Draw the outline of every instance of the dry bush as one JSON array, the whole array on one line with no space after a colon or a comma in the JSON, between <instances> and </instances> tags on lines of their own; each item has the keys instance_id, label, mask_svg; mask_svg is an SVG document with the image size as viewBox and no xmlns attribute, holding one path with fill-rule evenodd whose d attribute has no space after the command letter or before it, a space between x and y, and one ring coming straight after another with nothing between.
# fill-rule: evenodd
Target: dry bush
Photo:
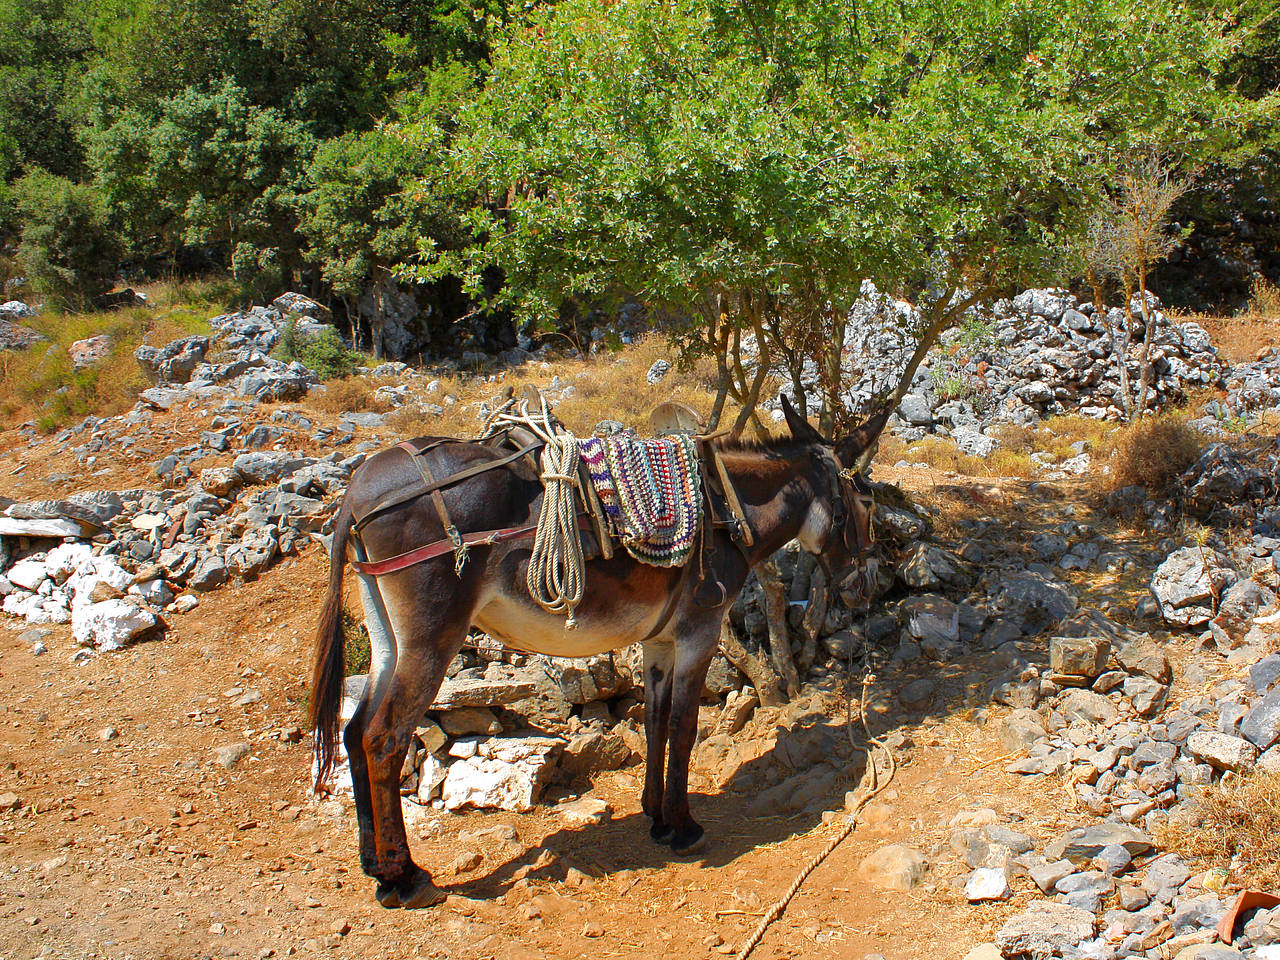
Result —
<instances>
[{"instance_id":1,"label":"dry bush","mask_svg":"<svg viewBox=\"0 0 1280 960\"><path fill-rule=\"evenodd\" d=\"M1280 885L1280 863L1275 854L1275 837L1280 834L1280 773L1257 772L1247 777L1233 777L1205 788L1191 810L1191 819L1174 821L1161 831L1162 844L1185 856L1199 860L1207 866L1230 867L1233 882L1248 888L1268 890Z\"/></svg>"},{"instance_id":2,"label":"dry bush","mask_svg":"<svg viewBox=\"0 0 1280 960\"><path fill-rule=\"evenodd\" d=\"M322 411L335 414L358 412L384 413L391 409L390 401L376 393L377 384L363 377L353 376L346 378L330 380L325 383L325 391L312 399L312 405Z\"/></svg>"},{"instance_id":3,"label":"dry bush","mask_svg":"<svg viewBox=\"0 0 1280 960\"><path fill-rule=\"evenodd\" d=\"M1205 446L1205 437L1187 423L1183 413L1170 412L1147 417L1127 425L1114 434L1109 445L1110 480L1114 489L1137 484L1152 492L1163 491L1195 461Z\"/></svg>"},{"instance_id":4,"label":"dry bush","mask_svg":"<svg viewBox=\"0 0 1280 960\"><path fill-rule=\"evenodd\" d=\"M1280 318L1280 287L1260 277L1252 282L1250 290L1250 299L1247 309L1248 314L1256 317L1273 319Z\"/></svg>"}]
</instances>

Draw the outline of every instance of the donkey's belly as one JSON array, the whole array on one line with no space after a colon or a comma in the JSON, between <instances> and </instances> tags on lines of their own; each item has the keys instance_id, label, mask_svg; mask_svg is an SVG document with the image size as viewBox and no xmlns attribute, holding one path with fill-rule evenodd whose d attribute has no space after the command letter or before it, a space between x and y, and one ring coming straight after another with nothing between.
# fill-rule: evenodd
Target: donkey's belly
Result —
<instances>
[{"instance_id":1,"label":"donkey's belly","mask_svg":"<svg viewBox=\"0 0 1280 960\"><path fill-rule=\"evenodd\" d=\"M514 650L564 657L587 657L622 647L645 637L659 616L658 611L643 605L630 604L622 608L592 610L590 604L582 604L577 611L577 627L567 630L564 615L547 613L539 608L530 609L529 603L498 596L476 612L473 624Z\"/></svg>"}]
</instances>

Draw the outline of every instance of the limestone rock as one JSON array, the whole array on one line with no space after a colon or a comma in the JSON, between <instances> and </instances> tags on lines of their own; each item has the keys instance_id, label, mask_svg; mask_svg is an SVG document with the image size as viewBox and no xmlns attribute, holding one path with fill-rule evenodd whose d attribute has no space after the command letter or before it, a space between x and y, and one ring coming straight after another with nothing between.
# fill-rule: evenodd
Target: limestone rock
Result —
<instances>
[{"instance_id":1,"label":"limestone rock","mask_svg":"<svg viewBox=\"0 0 1280 960\"><path fill-rule=\"evenodd\" d=\"M1096 678L1105 670L1111 647L1109 639L1103 638L1069 637L1053 637L1050 641L1050 651L1051 669L1057 674L1088 679Z\"/></svg>"},{"instance_id":2,"label":"limestone rock","mask_svg":"<svg viewBox=\"0 0 1280 960\"><path fill-rule=\"evenodd\" d=\"M1187 741L1187 750L1198 760L1208 763L1217 768L1242 773L1251 769L1259 754L1259 748L1248 740L1222 733L1206 731L1199 731L1190 735Z\"/></svg>"},{"instance_id":3,"label":"limestone rock","mask_svg":"<svg viewBox=\"0 0 1280 960\"><path fill-rule=\"evenodd\" d=\"M1093 913L1061 903L1039 901L1031 903L1027 909L1011 918L997 934L996 941L1004 957L1031 957L1038 958L1064 955L1084 941L1094 937L1096 929Z\"/></svg>"},{"instance_id":4,"label":"limestone rock","mask_svg":"<svg viewBox=\"0 0 1280 960\"><path fill-rule=\"evenodd\" d=\"M476 756L459 760L449 767L441 791L441 797L447 809L456 810L466 807L495 808L524 813L531 810L554 765L555 757L563 743L557 738L535 737L487 738L478 742Z\"/></svg>"},{"instance_id":5,"label":"limestone rock","mask_svg":"<svg viewBox=\"0 0 1280 960\"><path fill-rule=\"evenodd\" d=\"M905 845L893 844L881 848L864 859L858 869L858 877L884 889L909 890L921 883L929 863L921 852Z\"/></svg>"},{"instance_id":6,"label":"limestone rock","mask_svg":"<svg viewBox=\"0 0 1280 960\"><path fill-rule=\"evenodd\" d=\"M1239 575L1232 569L1226 556L1213 550L1190 546L1175 551L1168 556L1155 571L1149 587L1158 604L1161 614L1168 623L1190 627L1202 626L1215 616L1215 597L1219 596L1239 579Z\"/></svg>"},{"instance_id":7,"label":"limestone rock","mask_svg":"<svg viewBox=\"0 0 1280 960\"><path fill-rule=\"evenodd\" d=\"M156 616L150 611L119 599L111 599L96 603L76 604L72 610L72 632L76 640L82 644L95 646L103 650L116 650L154 629L159 624Z\"/></svg>"}]
</instances>

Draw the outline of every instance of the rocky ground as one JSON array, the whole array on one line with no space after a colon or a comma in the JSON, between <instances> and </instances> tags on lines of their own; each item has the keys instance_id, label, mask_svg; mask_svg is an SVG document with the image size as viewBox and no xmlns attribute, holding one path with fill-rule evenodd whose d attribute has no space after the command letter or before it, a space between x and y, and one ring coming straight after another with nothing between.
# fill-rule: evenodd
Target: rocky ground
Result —
<instances>
[{"instance_id":1,"label":"rocky ground","mask_svg":"<svg viewBox=\"0 0 1280 960\"><path fill-rule=\"evenodd\" d=\"M1168 849L1179 827L1195 826L1197 791L1225 777L1280 768L1280 620L1274 614L1280 578L1279 445L1259 427L1208 447L1169 501L1129 487L1103 498L1091 482L944 477L912 467L883 468L878 525L887 560L869 616L811 598L812 566L791 552L778 559L806 689L787 705L769 706L727 659L718 659L707 686L694 767L695 811L715 841L702 860L678 861L648 843L638 805L641 740L635 663L626 651L585 662L511 656L477 636L423 721L401 785L418 857L455 892L440 909L418 914L381 912L358 868L349 798L309 796L309 744L301 728L311 633L324 581L323 543L336 498L364 454L392 439L383 416L327 414L308 404L315 376L265 356L296 301L216 320L213 334L139 352L157 384L131 413L44 437L20 425L6 432L0 587L10 639L0 646L0 848L10 881L0 887L0 956L368 955L558 957L581 952L728 955L837 826L865 762L865 730L846 726L845 663L869 655L877 675L867 701L871 733L887 736L902 766L890 789L864 810L858 828L815 873L758 950L761 956L954 957L1270 956L1280 938L1280 914L1251 914L1229 948L1212 938L1241 878ZM1225 405L1249 418L1275 407L1269 396L1272 359L1225 363L1206 348ZM368 374L392 396L432 396L430 376L392 364ZM731 618L748 645L766 640L762 591L753 583ZM953 431L934 406L929 431Z\"/></svg>"}]
</instances>

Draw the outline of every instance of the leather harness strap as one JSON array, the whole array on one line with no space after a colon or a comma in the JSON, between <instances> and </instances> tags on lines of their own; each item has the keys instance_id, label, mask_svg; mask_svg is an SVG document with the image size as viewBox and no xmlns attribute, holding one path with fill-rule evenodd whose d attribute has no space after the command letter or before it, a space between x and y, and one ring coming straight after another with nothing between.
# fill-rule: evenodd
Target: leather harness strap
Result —
<instances>
[{"instance_id":1,"label":"leather harness strap","mask_svg":"<svg viewBox=\"0 0 1280 960\"><path fill-rule=\"evenodd\" d=\"M429 450L446 443L459 441L448 438L434 440L420 446L407 441L397 445L410 454L423 479L407 487L391 491L375 502L368 512L356 520L354 527L357 533L370 521L387 510L479 474L502 467L540 449L543 445L542 441L537 441L499 459L478 463L438 481L425 479L429 472L424 475L421 455Z\"/></svg>"},{"instance_id":2,"label":"leather harness strap","mask_svg":"<svg viewBox=\"0 0 1280 960\"><path fill-rule=\"evenodd\" d=\"M377 561L350 561L350 565L359 573L375 576L396 572L443 555L456 549L450 540L442 539L389 558ZM496 544L528 537L536 533L537 525L531 524L519 527L474 532L461 535L463 546ZM590 530L590 520L584 512L578 515L579 527Z\"/></svg>"}]
</instances>

